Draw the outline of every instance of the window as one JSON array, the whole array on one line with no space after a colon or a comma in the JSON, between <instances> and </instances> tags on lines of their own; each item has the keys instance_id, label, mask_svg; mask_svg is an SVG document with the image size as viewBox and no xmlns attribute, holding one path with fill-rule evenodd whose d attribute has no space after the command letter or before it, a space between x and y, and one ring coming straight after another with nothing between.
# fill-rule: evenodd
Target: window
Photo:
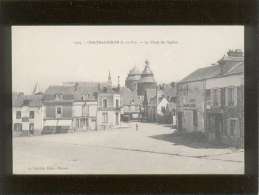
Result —
<instances>
[{"instance_id":1,"label":"window","mask_svg":"<svg viewBox=\"0 0 259 195\"><path fill-rule=\"evenodd\" d=\"M29 118L34 118L34 111L30 111L29 116Z\"/></svg>"},{"instance_id":2,"label":"window","mask_svg":"<svg viewBox=\"0 0 259 195\"><path fill-rule=\"evenodd\" d=\"M226 103L225 98L225 90L226 92L225 88L222 88L221 91L221 104L223 107Z\"/></svg>"},{"instance_id":3,"label":"window","mask_svg":"<svg viewBox=\"0 0 259 195\"><path fill-rule=\"evenodd\" d=\"M21 111L16 111L16 119L20 119L21 117Z\"/></svg>"},{"instance_id":4,"label":"window","mask_svg":"<svg viewBox=\"0 0 259 195\"><path fill-rule=\"evenodd\" d=\"M62 107L57 107L56 110L56 117L61 117L62 113Z\"/></svg>"},{"instance_id":5,"label":"window","mask_svg":"<svg viewBox=\"0 0 259 195\"><path fill-rule=\"evenodd\" d=\"M228 105L230 106L234 105L234 89L233 88L229 88L228 91Z\"/></svg>"},{"instance_id":6,"label":"window","mask_svg":"<svg viewBox=\"0 0 259 195\"><path fill-rule=\"evenodd\" d=\"M120 100L116 99L116 108L119 108L119 101ZM133 99L133 101L134 101L134 100Z\"/></svg>"},{"instance_id":7,"label":"window","mask_svg":"<svg viewBox=\"0 0 259 195\"><path fill-rule=\"evenodd\" d=\"M220 103L221 93L220 89L212 89L212 94L211 94L213 101L213 106L220 106Z\"/></svg>"},{"instance_id":8,"label":"window","mask_svg":"<svg viewBox=\"0 0 259 195\"><path fill-rule=\"evenodd\" d=\"M34 130L34 123L30 123L29 126L29 130L32 130L30 131Z\"/></svg>"},{"instance_id":9,"label":"window","mask_svg":"<svg viewBox=\"0 0 259 195\"><path fill-rule=\"evenodd\" d=\"M235 119L230 119L229 124L229 134L230 136L234 136L235 135L235 131L237 127L237 120Z\"/></svg>"},{"instance_id":10,"label":"window","mask_svg":"<svg viewBox=\"0 0 259 195\"><path fill-rule=\"evenodd\" d=\"M56 94L56 100L60 100L63 99L63 95L61 94Z\"/></svg>"},{"instance_id":11,"label":"window","mask_svg":"<svg viewBox=\"0 0 259 195\"><path fill-rule=\"evenodd\" d=\"M196 129L198 126L198 115L196 110L194 110L193 113L193 125Z\"/></svg>"},{"instance_id":12,"label":"window","mask_svg":"<svg viewBox=\"0 0 259 195\"><path fill-rule=\"evenodd\" d=\"M216 106L218 105L218 102L217 99L218 101L217 96L217 91L218 90L214 89L212 91L213 105Z\"/></svg>"},{"instance_id":13,"label":"window","mask_svg":"<svg viewBox=\"0 0 259 195\"><path fill-rule=\"evenodd\" d=\"M102 114L103 118L103 122L106 123L108 122L108 113L107 112L103 112Z\"/></svg>"},{"instance_id":14,"label":"window","mask_svg":"<svg viewBox=\"0 0 259 195\"><path fill-rule=\"evenodd\" d=\"M14 131L18 132L22 131L22 124L20 123L15 123L14 126Z\"/></svg>"},{"instance_id":15,"label":"window","mask_svg":"<svg viewBox=\"0 0 259 195\"><path fill-rule=\"evenodd\" d=\"M211 90L209 89L207 89L205 94L208 106L209 105L211 105Z\"/></svg>"},{"instance_id":16,"label":"window","mask_svg":"<svg viewBox=\"0 0 259 195\"><path fill-rule=\"evenodd\" d=\"M227 104L228 106L232 106L236 105L237 97L235 93L236 93L236 89L232 87L233 88L227 88L227 95L226 100L227 98Z\"/></svg>"},{"instance_id":17,"label":"window","mask_svg":"<svg viewBox=\"0 0 259 195\"><path fill-rule=\"evenodd\" d=\"M103 107L106 108L107 108L107 99L104 99L103 102Z\"/></svg>"}]
</instances>

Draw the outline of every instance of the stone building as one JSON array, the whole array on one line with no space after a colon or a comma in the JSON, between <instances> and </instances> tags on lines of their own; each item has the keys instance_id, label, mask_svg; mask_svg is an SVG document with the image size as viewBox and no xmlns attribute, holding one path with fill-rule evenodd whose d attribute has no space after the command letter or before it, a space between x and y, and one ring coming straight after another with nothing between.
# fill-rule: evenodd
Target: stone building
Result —
<instances>
[{"instance_id":1,"label":"stone building","mask_svg":"<svg viewBox=\"0 0 259 195\"><path fill-rule=\"evenodd\" d=\"M243 129L243 69L244 63L243 53L239 50L230 50L218 63L210 66L198 69L180 81L177 85L177 129L189 132L194 132L196 131L205 133L210 140L218 140L230 145L242 145Z\"/></svg>"},{"instance_id":2,"label":"stone building","mask_svg":"<svg viewBox=\"0 0 259 195\"><path fill-rule=\"evenodd\" d=\"M51 86L47 88L43 97L43 133L56 133L67 132L67 131L72 129L72 107L74 99L74 98L73 94L75 89L74 86L66 86L61 85L57 86Z\"/></svg>"},{"instance_id":3,"label":"stone building","mask_svg":"<svg viewBox=\"0 0 259 195\"><path fill-rule=\"evenodd\" d=\"M239 146L243 147L244 141L244 63L243 54L238 51L236 52L232 51L228 53L228 56L224 56L219 62L221 72L217 77L208 79L205 86L206 90L206 127L209 138L209 140L223 143L229 145L235 146Z\"/></svg>"},{"instance_id":4,"label":"stone building","mask_svg":"<svg viewBox=\"0 0 259 195\"><path fill-rule=\"evenodd\" d=\"M145 67L141 74L141 77L137 84L137 94L140 96L144 96L145 94L145 90L150 89L156 89L157 84L156 83L155 78L154 80L154 75L150 68L149 63L146 59L145 63Z\"/></svg>"},{"instance_id":5,"label":"stone building","mask_svg":"<svg viewBox=\"0 0 259 195\"><path fill-rule=\"evenodd\" d=\"M40 134L42 130L43 126L43 122L42 101L42 96L41 94L37 95L32 95L16 94L18 95L13 95L13 103L12 116L13 130L13 134L14 136L19 135Z\"/></svg>"},{"instance_id":6,"label":"stone building","mask_svg":"<svg viewBox=\"0 0 259 195\"><path fill-rule=\"evenodd\" d=\"M141 120L142 116L141 114L142 103L140 98L137 94L137 91L131 91L129 88L125 87L121 87L119 93L120 93L121 103L121 119L124 121L137 120Z\"/></svg>"},{"instance_id":7,"label":"stone building","mask_svg":"<svg viewBox=\"0 0 259 195\"><path fill-rule=\"evenodd\" d=\"M97 129L104 129L102 130L109 129L114 127L118 127L120 124L120 95L113 90L108 88L109 89L104 89L103 91L98 93L97 106Z\"/></svg>"}]
</instances>

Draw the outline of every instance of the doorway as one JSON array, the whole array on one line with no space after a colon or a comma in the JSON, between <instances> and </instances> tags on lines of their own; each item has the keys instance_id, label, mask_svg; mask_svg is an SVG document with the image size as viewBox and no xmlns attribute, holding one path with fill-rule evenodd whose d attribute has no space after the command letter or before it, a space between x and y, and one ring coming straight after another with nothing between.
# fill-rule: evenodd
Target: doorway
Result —
<instances>
[{"instance_id":1,"label":"doorway","mask_svg":"<svg viewBox=\"0 0 259 195\"><path fill-rule=\"evenodd\" d=\"M178 130L182 130L182 126L183 118L182 119L183 115L183 112L178 112L177 115L178 129Z\"/></svg>"},{"instance_id":2,"label":"doorway","mask_svg":"<svg viewBox=\"0 0 259 195\"><path fill-rule=\"evenodd\" d=\"M223 129L223 119L221 114L215 114L215 139L220 142L222 141Z\"/></svg>"}]
</instances>

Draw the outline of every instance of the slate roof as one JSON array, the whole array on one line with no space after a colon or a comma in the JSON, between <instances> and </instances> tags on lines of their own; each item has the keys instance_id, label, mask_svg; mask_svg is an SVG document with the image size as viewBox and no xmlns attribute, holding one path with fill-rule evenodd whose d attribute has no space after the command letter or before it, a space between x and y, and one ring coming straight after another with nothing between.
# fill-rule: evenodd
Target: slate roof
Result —
<instances>
[{"instance_id":1,"label":"slate roof","mask_svg":"<svg viewBox=\"0 0 259 195\"><path fill-rule=\"evenodd\" d=\"M82 100L82 97L85 96L86 100L95 100L96 98L96 93L103 92L103 90L106 86L108 89L108 85L107 83L93 82L66 82L68 83L63 83L63 85L59 85L53 86L48 87L46 91L45 90L44 100L50 100L54 99L56 94L62 94L64 100Z\"/></svg>"},{"instance_id":2,"label":"slate roof","mask_svg":"<svg viewBox=\"0 0 259 195\"><path fill-rule=\"evenodd\" d=\"M134 104L140 104L141 102L142 101L138 98L137 93L137 91L131 91L129 88L125 87L121 87L120 90L121 103L121 105L129 105L133 103Z\"/></svg>"},{"instance_id":3,"label":"slate roof","mask_svg":"<svg viewBox=\"0 0 259 195\"><path fill-rule=\"evenodd\" d=\"M189 82L203 80L216 77L219 77L231 74L236 74L243 73L244 71L244 65L243 58L237 57L239 58L230 57L226 56L228 57L223 57L220 61L219 59L219 64L208 66L209 67L200 68L190 74L180 81L180 83L183 82Z\"/></svg>"},{"instance_id":4,"label":"slate roof","mask_svg":"<svg viewBox=\"0 0 259 195\"><path fill-rule=\"evenodd\" d=\"M74 87L72 86L54 85L56 86L50 86L46 89L45 93L46 95L50 95L63 94L63 95L66 94L73 94L74 91Z\"/></svg>"},{"instance_id":5,"label":"slate roof","mask_svg":"<svg viewBox=\"0 0 259 195\"><path fill-rule=\"evenodd\" d=\"M139 69L135 66L130 70L128 75L140 75L141 73Z\"/></svg>"},{"instance_id":6,"label":"slate roof","mask_svg":"<svg viewBox=\"0 0 259 195\"><path fill-rule=\"evenodd\" d=\"M12 102L14 107L20 107L24 106L35 107L40 107L42 104L42 95L15 95L17 96L13 96L13 100Z\"/></svg>"},{"instance_id":7,"label":"slate roof","mask_svg":"<svg viewBox=\"0 0 259 195\"><path fill-rule=\"evenodd\" d=\"M236 64L234 67L227 71L224 75L237 74L245 73L244 72L244 62L239 62L241 63Z\"/></svg>"},{"instance_id":8,"label":"slate roof","mask_svg":"<svg viewBox=\"0 0 259 195\"><path fill-rule=\"evenodd\" d=\"M74 87L74 92L73 92L75 101L76 100L81 100L82 96L84 95L88 95L87 100L95 100L96 98L96 96L95 95L100 92L103 88L103 87L107 87L107 84L95 82L81 82L77 84L77 87Z\"/></svg>"}]
</instances>

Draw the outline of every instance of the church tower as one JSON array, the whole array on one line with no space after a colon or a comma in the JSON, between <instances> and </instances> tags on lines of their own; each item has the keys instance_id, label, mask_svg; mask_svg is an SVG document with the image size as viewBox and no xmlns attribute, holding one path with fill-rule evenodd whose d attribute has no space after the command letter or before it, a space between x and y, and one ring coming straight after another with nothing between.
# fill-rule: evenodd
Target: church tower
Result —
<instances>
[{"instance_id":1,"label":"church tower","mask_svg":"<svg viewBox=\"0 0 259 195\"><path fill-rule=\"evenodd\" d=\"M110 71L109 72L108 78L108 82L107 82L109 87L112 87L112 81Z\"/></svg>"},{"instance_id":2,"label":"church tower","mask_svg":"<svg viewBox=\"0 0 259 195\"><path fill-rule=\"evenodd\" d=\"M146 88L147 89L155 89L157 84L154 78L154 75L149 65L149 61L147 59L145 62L145 67L143 71L142 72L140 80L138 81L137 88L138 89L137 91L138 95L143 96L144 96Z\"/></svg>"}]
</instances>

